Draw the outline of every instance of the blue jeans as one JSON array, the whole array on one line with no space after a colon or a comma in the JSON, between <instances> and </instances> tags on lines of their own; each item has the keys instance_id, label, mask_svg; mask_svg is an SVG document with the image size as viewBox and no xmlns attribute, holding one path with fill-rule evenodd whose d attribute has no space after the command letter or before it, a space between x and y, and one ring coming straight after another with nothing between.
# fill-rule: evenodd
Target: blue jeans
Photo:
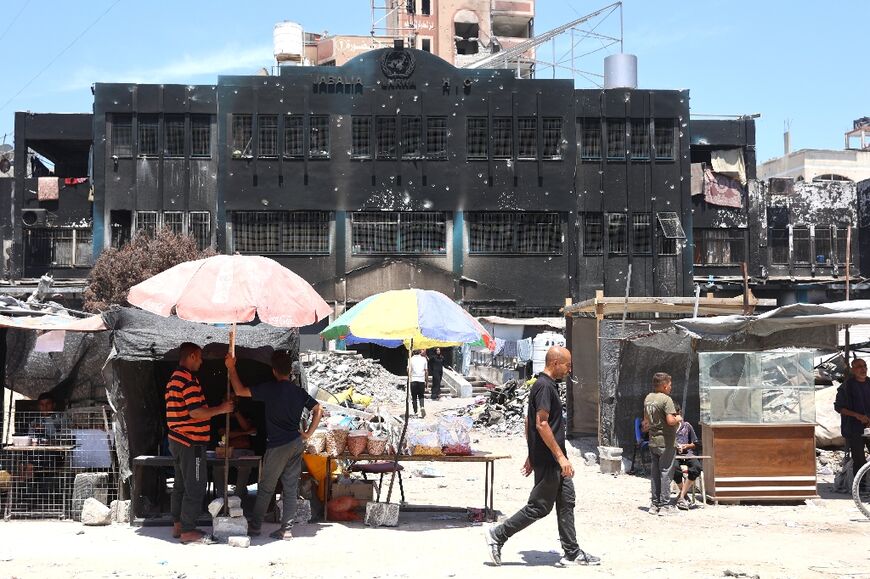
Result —
<instances>
[{"instance_id":1,"label":"blue jeans","mask_svg":"<svg viewBox=\"0 0 870 579\"><path fill-rule=\"evenodd\" d=\"M300 479L304 444L301 436L284 445L267 449L264 456L263 469L258 486L257 497L250 525L254 528L260 528L266 511L273 497L279 478L283 486L282 495L283 507L281 525L285 528L291 527L296 514L299 481Z\"/></svg>"}]
</instances>

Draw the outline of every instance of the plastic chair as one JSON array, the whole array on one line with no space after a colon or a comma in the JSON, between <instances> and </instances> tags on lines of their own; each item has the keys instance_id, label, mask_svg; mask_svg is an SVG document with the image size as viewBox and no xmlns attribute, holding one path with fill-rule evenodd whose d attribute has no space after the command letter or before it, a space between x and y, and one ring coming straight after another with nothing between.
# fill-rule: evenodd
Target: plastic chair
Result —
<instances>
[{"instance_id":1,"label":"plastic chair","mask_svg":"<svg viewBox=\"0 0 870 579\"><path fill-rule=\"evenodd\" d=\"M635 439L635 443L632 456L632 474L640 474L647 475L648 471L646 466L648 461L651 461L651 457L649 447L648 435L642 432L641 426L642 422L642 418L635 418L634 425ZM641 472L638 472L637 464L635 461L638 450L640 450ZM644 461L644 452L648 458Z\"/></svg>"}]
</instances>

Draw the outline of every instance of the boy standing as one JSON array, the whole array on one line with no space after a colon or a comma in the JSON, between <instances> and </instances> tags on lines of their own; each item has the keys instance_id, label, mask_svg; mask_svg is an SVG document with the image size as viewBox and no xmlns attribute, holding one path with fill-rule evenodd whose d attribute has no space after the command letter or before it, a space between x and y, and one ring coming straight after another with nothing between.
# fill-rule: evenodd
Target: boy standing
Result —
<instances>
[{"instance_id":1,"label":"boy standing","mask_svg":"<svg viewBox=\"0 0 870 579\"><path fill-rule=\"evenodd\" d=\"M662 515L673 512L673 508L670 504L670 481L673 475L676 432L682 418L677 412L670 394L672 389L672 380L670 374L659 372L653 375L653 392L647 395L644 401L644 415L643 428L649 432L649 447L652 459L651 476L651 504L648 513Z\"/></svg>"}]
</instances>

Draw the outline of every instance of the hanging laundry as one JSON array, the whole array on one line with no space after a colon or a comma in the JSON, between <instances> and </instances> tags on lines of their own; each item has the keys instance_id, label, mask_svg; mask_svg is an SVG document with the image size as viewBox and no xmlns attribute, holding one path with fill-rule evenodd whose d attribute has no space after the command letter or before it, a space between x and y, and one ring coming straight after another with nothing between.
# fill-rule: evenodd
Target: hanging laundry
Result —
<instances>
[{"instance_id":1,"label":"hanging laundry","mask_svg":"<svg viewBox=\"0 0 870 579\"><path fill-rule=\"evenodd\" d=\"M690 191L692 196L704 194L704 163L692 163L690 171Z\"/></svg>"},{"instance_id":2,"label":"hanging laundry","mask_svg":"<svg viewBox=\"0 0 870 579\"><path fill-rule=\"evenodd\" d=\"M532 360L533 350L533 343L532 338L527 338L517 342L517 358L522 362L527 362Z\"/></svg>"},{"instance_id":3,"label":"hanging laundry","mask_svg":"<svg viewBox=\"0 0 870 579\"><path fill-rule=\"evenodd\" d=\"M710 204L728 207L742 208L743 189L737 181L726 176L715 173L708 169L705 172L705 201Z\"/></svg>"},{"instance_id":4,"label":"hanging laundry","mask_svg":"<svg viewBox=\"0 0 870 579\"><path fill-rule=\"evenodd\" d=\"M502 349L501 356L508 358L517 358L517 342L510 340L505 342L504 348Z\"/></svg>"},{"instance_id":5,"label":"hanging laundry","mask_svg":"<svg viewBox=\"0 0 870 579\"><path fill-rule=\"evenodd\" d=\"M746 172L742 148L735 149L715 150L711 152L711 165L714 172L738 179L741 184L745 186L747 182Z\"/></svg>"},{"instance_id":6,"label":"hanging laundry","mask_svg":"<svg viewBox=\"0 0 870 579\"><path fill-rule=\"evenodd\" d=\"M506 342L504 339L498 338L494 338L495 345L495 349L493 353L495 355L500 355L500 354L504 347Z\"/></svg>"},{"instance_id":7,"label":"hanging laundry","mask_svg":"<svg viewBox=\"0 0 870 579\"><path fill-rule=\"evenodd\" d=\"M85 177L69 177L64 179L64 186L71 186L86 183L89 179Z\"/></svg>"},{"instance_id":8,"label":"hanging laundry","mask_svg":"<svg viewBox=\"0 0 870 579\"><path fill-rule=\"evenodd\" d=\"M37 197L39 201L43 201L58 200L59 196L59 181L57 177L39 177L38 180Z\"/></svg>"}]
</instances>

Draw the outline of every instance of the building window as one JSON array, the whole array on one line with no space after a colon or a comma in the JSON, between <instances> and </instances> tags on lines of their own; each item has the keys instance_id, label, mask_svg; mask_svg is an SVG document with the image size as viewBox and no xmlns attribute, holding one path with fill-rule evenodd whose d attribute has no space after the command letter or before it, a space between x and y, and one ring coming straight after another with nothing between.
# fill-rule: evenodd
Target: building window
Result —
<instances>
[{"instance_id":1,"label":"building window","mask_svg":"<svg viewBox=\"0 0 870 579\"><path fill-rule=\"evenodd\" d=\"M657 219L661 232L659 236L658 251L658 255L678 255L678 247L677 240L686 240L686 235L679 217L676 212L658 212Z\"/></svg>"},{"instance_id":2,"label":"building window","mask_svg":"<svg viewBox=\"0 0 870 579\"><path fill-rule=\"evenodd\" d=\"M285 115L284 138L284 147L283 156L286 158L300 159L304 157L303 119L302 115Z\"/></svg>"},{"instance_id":3,"label":"building window","mask_svg":"<svg viewBox=\"0 0 870 579\"><path fill-rule=\"evenodd\" d=\"M626 149L625 145L626 135L626 129L625 122L621 121L612 120L607 123L607 158L615 160L624 160L626 155Z\"/></svg>"},{"instance_id":4,"label":"building window","mask_svg":"<svg viewBox=\"0 0 870 579\"><path fill-rule=\"evenodd\" d=\"M430 52L431 54L431 39L425 38L421 40L421 49L426 52Z\"/></svg>"},{"instance_id":5,"label":"building window","mask_svg":"<svg viewBox=\"0 0 870 579\"><path fill-rule=\"evenodd\" d=\"M585 160L599 160L601 157L601 136L602 136L600 119L594 118L585 118L580 121L580 127L581 141L580 145L581 153L581 158Z\"/></svg>"},{"instance_id":6,"label":"building window","mask_svg":"<svg viewBox=\"0 0 870 579\"><path fill-rule=\"evenodd\" d=\"M632 216L632 251L633 255L650 255L652 251L653 231L650 213L634 213Z\"/></svg>"},{"instance_id":7,"label":"building window","mask_svg":"<svg viewBox=\"0 0 870 579\"><path fill-rule=\"evenodd\" d=\"M253 122L252 115L248 114L234 114L232 117L232 128L231 132L232 138L232 154L233 158L248 158L252 157Z\"/></svg>"},{"instance_id":8,"label":"building window","mask_svg":"<svg viewBox=\"0 0 870 579\"><path fill-rule=\"evenodd\" d=\"M481 117L471 117L467 119L467 158L473 160L488 159L488 144L489 138L488 119Z\"/></svg>"},{"instance_id":9,"label":"building window","mask_svg":"<svg viewBox=\"0 0 870 579\"><path fill-rule=\"evenodd\" d=\"M241 253L266 254L329 254L330 213L325 211L233 211L232 216L232 238L234 251Z\"/></svg>"},{"instance_id":10,"label":"building window","mask_svg":"<svg viewBox=\"0 0 870 579\"><path fill-rule=\"evenodd\" d=\"M517 119L518 129L518 159L531 160L537 159L537 119L533 117L520 117Z\"/></svg>"},{"instance_id":11,"label":"building window","mask_svg":"<svg viewBox=\"0 0 870 579\"><path fill-rule=\"evenodd\" d=\"M672 160L676 157L674 156L675 146L675 124L673 120L669 119L655 119L655 143L654 141L656 159L665 160Z\"/></svg>"},{"instance_id":12,"label":"building window","mask_svg":"<svg viewBox=\"0 0 870 579\"><path fill-rule=\"evenodd\" d=\"M421 0L421 14L425 16L429 16L431 13L431 0Z\"/></svg>"},{"instance_id":13,"label":"building window","mask_svg":"<svg viewBox=\"0 0 870 579\"><path fill-rule=\"evenodd\" d=\"M163 214L163 227L170 230L173 233L177 235L185 235L184 226L184 212L178 211L165 211Z\"/></svg>"},{"instance_id":14,"label":"building window","mask_svg":"<svg viewBox=\"0 0 870 579\"><path fill-rule=\"evenodd\" d=\"M562 157L561 151L562 135L562 118L543 118L543 159L548 160L560 160Z\"/></svg>"},{"instance_id":15,"label":"building window","mask_svg":"<svg viewBox=\"0 0 870 579\"><path fill-rule=\"evenodd\" d=\"M89 267L92 263L92 234L90 228L49 228L27 228L23 229L25 262L27 267Z\"/></svg>"},{"instance_id":16,"label":"building window","mask_svg":"<svg viewBox=\"0 0 870 579\"><path fill-rule=\"evenodd\" d=\"M258 148L257 153L259 158L277 158L278 154L278 119L277 115L258 115Z\"/></svg>"},{"instance_id":17,"label":"building window","mask_svg":"<svg viewBox=\"0 0 870 579\"><path fill-rule=\"evenodd\" d=\"M649 126L646 121L638 120L631 121L631 135L630 139L631 145L631 159L642 160L649 159Z\"/></svg>"},{"instance_id":18,"label":"building window","mask_svg":"<svg viewBox=\"0 0 870 579\"><path fill-rule=\"evenodd\" d=\"M413 14L416 12L415 7L416 0L406 0L406 5L407 13L409 14Z\"/></svg>"},{"instance_id":19,"label":"building window","mask_svg":"<svg viewBox=\"0 0 870 579\"><path fill-rule=\"evenodd\" d=\"M405 116L401 118L401 137L402 159L418 159L422 157L422 121L420 117Z\"/></svg>"},{"instance_id":20,"label":"building window","mask_svg":"<svg viewBox=\"0 0 870 579\"><path fill-rule=\"evenodd\" d=\"M427 117L427 145L426 154L428 159L433 159L442 160L447 159L447 119L443 117Z\"/></svg>"},{"instance_id":21,"label":"building window","mask_svg":"<svg viewBox=\"0 0 870 579\"><path fill-rule=\"evenodd\" d=\"M789 261L789 232L788 228L769 228L769 243L771 263L777 265L788 265Z\"/></svg>"},{"instance_id":22,"label":"building window","mask_svg":"<svg viewBox=\"0 0 870 579\"><path fill-rule=\"evenodd\" d=\"M361 117L355 115L352 119L352 136L351 157L355 159L371 159L371 118L367 116Z\"/></svg>"},{"instance_id":23,"label":"building window","mask_svg":"<svg viewBox=\"0 0 870 579\"><path fill-rule=\"evenodd\" d=\"M493 159L512 159L512 119L508 117L495 117L493 121L492 138L493 136Z\"/></svg>"},{"instance_id":24,"label":"building window","mask_svg":"<svg viewBox=\"0 0 870 579\"><path fill-rule=\"evenodd\" d=\"M695 249L694 254L694 265L738 265L746 261L746 241L743 229L694 229L694 236Z\"/></svg>"},{"instance_id":25,"label":"building window","mask_svg":"<svg viewBox=\"0 0 870 579\"><path fill-rule=\"evenodd\" d=\"M352 250L354 255L400 254L446 254L446 215L441 212L379 212L358 212L352 214Z\"/></svg>"},{"instance_id":26,"label":"building window","mask_svg":"<svg viewBox=\"0 0 870 579\"><path fill-rule=\"evenodd\" d=\"M166 115L164 119L165 131L165 143L164 152L167 157L184 157L185 127L185 120L183 115Z\"/></svg>"},{"instance_id":27,"label":"building window","mask_svg":"<svg viewBox=\"0 0 870 579\"><path fill-rule=\"evenodd\" d=\"M137 211L135 214L135 221L134 228L137 234L142 234L153 237L156 233L159 227L159 215L157 211Z\"/></svg>"},{"instance_id":28,"label":"building window","mask_svg":"<svg viewBox=\"0 0 870 579\"><path fill-rule=\"evenodd\" d=\"M315 159L325 159L329 158L330 143L329 132L329 115L312 115L310 118L310 132L309 157Z\"/></svg>"},{"instance_id":29,"label":"building window","mask_svg":"<svg viewBox=\"0 0 870 579\"><path fill-rule=\"evenodd\" d=\"M603 222L601 213L584 213L583 236L583 249L584 255L603 255Z\"/></svg>"},{"instance_id":30,"label":"building window","mask_svg":"<svg viewBox=\"0 0 870 579\"><path fill-rule=\"evenodd\" d=\"M813 261L811 254L811 242L810 231L808 227L803 226L801 227L794 227L792 231L793 241L794 263L799 264L809 264Z\"/></svg>"},{"instance_id":31,"label":"building window","mask_svg":"<svg viewBox=\"0 0 870 579\"><path fill-rule=\"evenodd\" d=\"M128 114L116 114L112 116L112 127L111 131L112 141L111 145L112 155L121 158L131 158L133 153L132 148L133 139L132 128L132 115Z\"/></svg>"},{"instance_id":32,"label":"building window","mask_svg":"<svg viewBox=\"0 0 870 579\"><path fill-rule=\"evenodd\" d=\"M193 211L189 213L189 226L188 233L195 241L198 249L201 251L211 246L211 235L210 212L206 211Z\"/></svg>"},{"instance_id":33,"label":"building window","mask_svg":"<svg viewBox=\"0 0 870 579\"><path fill-rule=\"evenodd\" d=\"M626 215L622 213L612 213L608 215L608 249L610 254L617 255L627 255L628 251L628 236Z\"/></svg>"},{"instance_id":34,"label":"building window","mask_svg":"<svg viewBox=\"0 0 870 579\"><path fill-rule=\"evenodd\" d=\"M831 228L827 226L816 226L814 229L814 260L817 265L829 265L832 263L833 243L833 234Z\"/></svg>"},{"instance_id":35,"label":"building window","mask_svg":"<svg viewBox=\"0 0 870 579\"><path fill-rule=\"evenodd\" d=\"M397 122L395 117L376 117L376 155L378 159L395 159L397 150L396 135Z\"/></svg>"},{"instance_id":36,"label":"building window","mask_svg":"<svg viewBox=\"0 0 870 579\"><path fill-rule=\"evenodd\" d=\"M138 132L138 152L139 156L157 156L159 153L159 116L152 114L147 115L139 115L137 128Z\"/></svg>"},{"instance_id":37,"label":"building window","mask_svg":"<svg viewBox=\"0 0 870 579\"><path fill-rule=\"evenodd\" d=\"M562 251L562 228L560 215L556 213L522 212L471 212L466 215L469 223L469 252L473 254L511 254L560 255Z\"/></svg>"},{"instance_id":38,"label":"building window","mask_svg":"<svg viewBox=\"0 0 870 579\"><path fill-rule=\"evenodd\" d=\"M197 158L211 158L211 115L191 115L191 156Z\"/></svg>"},{"instance_id":39,"label":"building window","mask_svg":"<svg viewBox=\"0 0 870 579\"><path fill-rule=\"evenodd\" d=\"M845 264L847 255L847 239L849 228L843 227L837 227L836 232L837 240L836 238L837 260L837 264ZM851 241L852 248L854 248L856 241L855 237L853 234ZM854 260L850 260L850 265L854 265Z\"/></svg>"}]
</instances>

